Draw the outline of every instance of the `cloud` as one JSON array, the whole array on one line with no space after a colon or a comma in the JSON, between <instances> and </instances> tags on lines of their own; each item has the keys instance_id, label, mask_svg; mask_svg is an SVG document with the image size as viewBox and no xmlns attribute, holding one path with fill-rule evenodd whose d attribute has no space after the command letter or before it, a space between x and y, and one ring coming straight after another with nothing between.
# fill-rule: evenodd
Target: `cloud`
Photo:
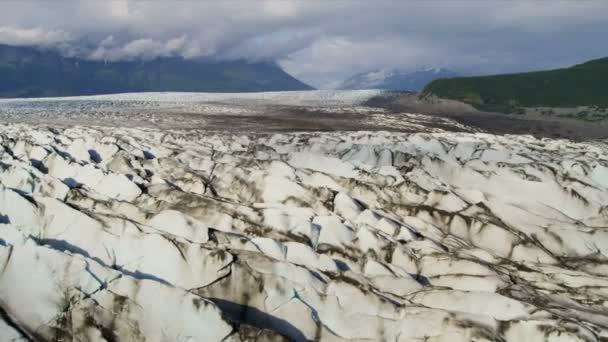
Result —
<instances>
[{"instance_id":1,"label":"cloud","mask_svg":"<svg viewBox=\"0 0 608 342\"><path fill-rule=\"evenodd\" d=\"M24 28L6 27L0 27L0 44L19 46L30 46L34 45L41 46L51 46L66 43L73 39L72 35L70 33L60 30L48 30L38 27L22 29Z\"/></svg>"},{"instance_id":2,"label":"cloud","mask_svg":"<svg viewBox=\"0 0 608 342\"><path fill-rule=\"evenodd\" d=\"M16 45L33 45L56 46L66 54L101 60L128 60L175 56L194 58L276 60L291 73L315 85L325 85L369 69L398 67L408 69L438 65L466 72L489 73L546 68L571 64L592 58L608 55L608 45L602 43L608 31L608 23L603 14L608 13L608 1L600 0L573 1L480 1L476 0L398 1L383 0L373 1L270 0L260 1L72 1L3 1L0 5L0 43Z\"/></svg>"},{"instance_id":3,"label":"cloud","mask_svg":"<svg viewBox=\"0 0 608 342\"><path fill-rule=\"evenodd\" d=\"M149 60L161 57L174 57L193 58L202 55L201 50L195 43L183 35L183 36L172 38L165 41L161 41L148 38L132 40L122 45L118 44L113 36L109 36L100 42L99 46L85 57L94 60L116 61L123 60Z\"/></svg>"},{"instance_id":4,"label":"cloud","mask_svg":"<svg viewBox=\"0 0 608 342\"><path fill-rule=\"evenodd\" d=\"M413 69L431 65L443 66L448 64L445 53L442 48L410 36L400 36L386 37L382 40L370 39L355 39L351 37L328 37L314 41L309 47L302 49L281 60L281 65L290 70L296 70L293 75L297 77L314 79L321 85L332 85L337 80L343 79L343 70L371 70L385 67L406 66Z\"/></svg>"}]
</instances>

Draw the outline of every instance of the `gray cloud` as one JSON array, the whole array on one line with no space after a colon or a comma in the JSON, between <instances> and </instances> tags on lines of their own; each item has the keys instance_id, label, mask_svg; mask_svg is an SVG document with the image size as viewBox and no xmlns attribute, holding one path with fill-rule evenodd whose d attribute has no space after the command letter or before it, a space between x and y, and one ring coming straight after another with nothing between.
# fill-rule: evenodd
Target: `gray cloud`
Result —
<instances>
[{"instance_id":1,"label":"gray cloud","mask_svg":"<svg viewBox=\"0 0 608 342\"><path fill-rule=\"evenodd\" d=\"M5 1L0 2L0 43L15 45L32 45L55 46L66 54L101 60L129 60L173 56L192 58L275 60L296 76L315 85L329 85L354 73L376 68L395 67L413 69L423 66L443 66L467 72L490 73L564 66L592 58L608 55L608 45L602 43L608 31L608 1L468 1L464 0L436 1L320 1L160 1Z\"/></svg>"}]
</instances>

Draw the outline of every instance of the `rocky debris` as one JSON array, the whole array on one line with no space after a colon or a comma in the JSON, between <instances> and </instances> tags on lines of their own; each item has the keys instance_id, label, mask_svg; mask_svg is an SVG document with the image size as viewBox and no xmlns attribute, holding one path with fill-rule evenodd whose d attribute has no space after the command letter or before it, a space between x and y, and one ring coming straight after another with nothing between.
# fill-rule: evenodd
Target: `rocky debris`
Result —
<instances>
[{"instance_id":1,"label":"rocky debris","mask_svg":"<svg viewBox=\"0 0 608 342\"><path fill-rule=\"evenodd\" d=\"M133 93L89 96L24 99L0 99L0 120L7 122L37 124L48 124L54 127L71 126L76 123L102 125L113 127L142 127L170 129L198 129L216 132L231 132L239 134L245 132L336 131L386 130L404 132L479 131L446 117L417 114L421 111L395 110L384 103L400 94L379 90L316 90L312 91L296 91L249 93L184 93L180 92L148 93ZM137 146L137 142L127 137L97 139L75 136L67 137L75 141L67 141L62 152L77 160L92 161L96 163L105 161L112 157L118 147L130 153L149 153ZM120 167L121 163L116 160L114 167ZM192 156L188 150L183 155Z\"/></svg>"},{"instance_id":2,"label":"rocky debris","mask_svg":"<svg viewBox=\"0 0 608 342\"><path fill-rule=\"evenodd\" d=\"M478 341L565 340L600 341L608 338L608 170L608 146L602 142L584 143L519 136L499 136L476 133L426 133L400 134L381 132L261 134L215 134L199 131L77 127L64 129L6 123L0 127L0 337L4 340L240 341L325 340Z\"/></svg>"}]
</instances>

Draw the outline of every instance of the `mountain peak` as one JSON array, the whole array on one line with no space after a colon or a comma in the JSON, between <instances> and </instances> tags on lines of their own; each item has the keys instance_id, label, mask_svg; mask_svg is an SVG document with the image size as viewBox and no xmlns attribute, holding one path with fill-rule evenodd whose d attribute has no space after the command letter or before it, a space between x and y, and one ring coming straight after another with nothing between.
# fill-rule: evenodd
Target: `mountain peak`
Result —
<instances>
[{"instance_id":1,"label":"mountain peak","mask_svg":"<svg viewBox=\"0 0 608 342\"><path fill-rule=\"evenodd\" d=\"M426 67L419 70L413 71L407 71L402 69L394 68L378 69L366 72L359 73L349 78L340 85L337 89L383 89L392 90L415 91L420 91L428 84L436 79L454 77L460 74L441 67Z\"/></svg>"},{"instance_id":2,"label":"mountain peak","mask_svg":"<svg viewBox=\"0 0 608 342\"><path fill-rule=\"evenodd\" d=\"M426 69L420 70L426 72L431 72L435 74L439 74L450 70L446 69L445 69L441 67L427 67Z\"/></svg>"}]
</instances>

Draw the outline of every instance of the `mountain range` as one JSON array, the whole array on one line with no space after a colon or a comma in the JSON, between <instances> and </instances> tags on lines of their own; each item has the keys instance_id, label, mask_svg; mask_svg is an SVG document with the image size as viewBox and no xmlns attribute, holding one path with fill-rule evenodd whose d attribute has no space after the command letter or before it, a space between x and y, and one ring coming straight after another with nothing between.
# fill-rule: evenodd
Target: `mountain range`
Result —
<instances>
[{"instance_id":1,"label":"mountain range","mask_svg":"<svg viewBox=\"0 0 608 342\"><path fill-rule=\"evenodd\" d=\"M63 56L54 50L0 45L0 97L35 97L68 96L132 92L163 91L220 92L242 92L292 90L307 90L313 88L294 78L273 62L221 61L189 60L181 58L163 58L147 61L123 61L115 62L95 61Z\"/></svg>"},{"instance_id":2,"label":"mountain range","mask_svg":"<svg viewBox=\"0 0 608 342\"><path fill-rule=\"evenodd\" d=\"M447 78L459 76L457 72L442 68L427 68L416 71L407 71L396 69L384 69L371 71L357 74L349 78L337 87L339 89L379 89L408 91L421 91L428 84L434 80L443 78Z\"/></svg>"}]
</instances>

